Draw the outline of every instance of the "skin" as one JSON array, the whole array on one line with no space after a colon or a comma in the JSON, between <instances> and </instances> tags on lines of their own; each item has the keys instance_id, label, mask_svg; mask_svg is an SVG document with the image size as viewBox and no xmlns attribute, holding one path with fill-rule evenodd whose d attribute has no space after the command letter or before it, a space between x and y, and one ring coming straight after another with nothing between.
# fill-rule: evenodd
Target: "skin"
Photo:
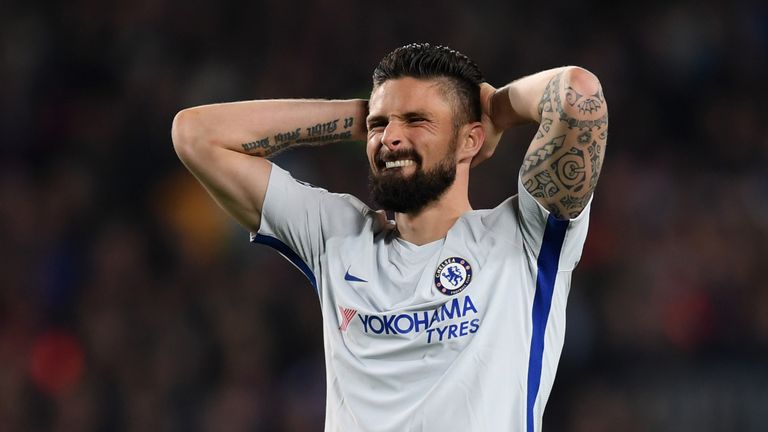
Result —
<instances>
[{"instance_id":1,"label":"skin","mask_svg":"<svg viewBox=\"0 0 768 432\"><path fill-rule=\"evenodd\" d=\"M422 169L429 169L446 157L453 134L451 102L439 90L438 81L403 78L383 83L373 90L370 100L261 100L208 105L186 109L176 114L172 129L173 146L181 160L219 204L250 231L258 231L272 165L266 158L284 149L297 145L318 145L332 142L365 141L369 163L374 171L378 169L372 161L376 152L388 152L398 148L413 148L423 159ZM457 163L456 181L438 200L416 214L395 214L399 235L405 240L420 245L442 238L461 215L471 209L468 198L469 170L493 155L504 130L528 122L538 122L540 126L530 144L521 169L523 185L542 206L561 219L576 218L588 202L596 186L605 152L608 122L607 106L600 83L594 75L584 69L570 66L543 71L517 80L498 89L486 84L481 85L482 121L463 124L458 128L455 156ZM416 166L401 168L400 175L411 176ZM513 191L515 179L509 178L501 186Z\"/></svg>"},{"instance_id":2,"label":"skin","mask_svg":"<svg viewBox=\"0 0 768 432\"><path fill-rule=\"evenodd\" d=\"M364 141L366 134L364 118L367 113L367 100L259 100L206 105L181 110L174 118L171 134L175 151L185 165L201 183L218 204L252 233L258 231L272 164L267 158L283 149L304 143L299 140L307 140L309 144L323 144L330 141ZM324 135L314 135L309 132L317 126L335 122L338 132L350 133L347 138L324 140ZM299 136L282 142L279 137L295 131L299 129Z\"/></svg>"},{"instance_id":3,"label":"skin","mask_svg":"<svg viewBox=\"0 0 768 432\"><path fill-rule=\"evenodd\" d=\"M528 149L521 168L521 178L524 186L539 203L560 219L569 219L577 217L588 203L597 184L604 157L608 132L608 117L607 104L599 81L593 74L584 69L576 67L564 67L538 73L513 82L497 90L485 89L485 93L490 93L489 99L484 105L497 128L503 130L521 123L533 121L539 123L539 127ZM488 142L480 152L481 156L488 157L494 153L496 143Z\"/></svg>"},{"instance_id":4,"label":"skin","mask_svg":"<svg viewBox=\"0 0 768 432\"><path fill-rule=\"evenodd\" d=\"M422 169L427 170L434 168L438 163L448 157L449 145L454 135L454 112L449 101L441 92L440 83L435 80L424 80L407 77L385 82L376 88L372 93L369 105L370 112L366 121L368 129L367 144L367 154L371 170L378 175L379 170L374 161L375 154L381 153L386 161L388 153L400 149L413 149L422 157ZM457 144L454 153L457 163L456 180L439 199L416 214L396 213L395 219L401 238L415 244L423 244L442 238L455 221L464 213L472 209L468 197L469 166L485 140L485 132L480 121L464 125L459 128ZM391 169L398 175L409 177L419 168L414 165Z\"/></svg>"}]
</instances>

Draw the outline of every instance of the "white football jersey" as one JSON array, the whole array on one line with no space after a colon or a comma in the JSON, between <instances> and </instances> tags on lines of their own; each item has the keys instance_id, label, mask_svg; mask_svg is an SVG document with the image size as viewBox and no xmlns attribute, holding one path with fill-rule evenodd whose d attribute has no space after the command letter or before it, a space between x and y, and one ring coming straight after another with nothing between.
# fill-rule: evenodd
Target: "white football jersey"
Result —
<instances>
[{"instance_id":1,"label":"white football jersey","mask_svg":"<svg viewBox=\"0 0 768 432\"><path fill-rule=\"evenodd\" d=\"M381 223L376 213L351 195L335 194L294 180L287 172L273 164L258 234L252 235L252 241L274 247L302 271L317 291L322 309L327 376L326 431L402 432L467 431L540 431L543 412L551 389L564 340L566 303L572 271L578 262L587 232L589 205L576 220L556 220L519 184L519 193L493 209L469 211L458 219L445 238L419 247L398 238L393 223Z\"/></svg>"}]
</instances>

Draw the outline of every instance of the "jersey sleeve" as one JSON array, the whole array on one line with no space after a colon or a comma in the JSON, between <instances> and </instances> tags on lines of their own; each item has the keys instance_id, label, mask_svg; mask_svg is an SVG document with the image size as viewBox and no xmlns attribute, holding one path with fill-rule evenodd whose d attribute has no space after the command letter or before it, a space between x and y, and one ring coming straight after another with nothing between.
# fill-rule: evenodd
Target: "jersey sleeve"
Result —
<instances>
[{"instance_id":1,"label":"jersey sleeve","mask_svg":"<svg viewBox=\"0 0 768 432\"><path fill-rule=\"evenodd\" d=\"M251 241L272 247L302 271L319 294L318 281L322 270L321 266L327 240L334 236L345 236L365 228L367 219L372 211L360 201L348 195L336 194L294 179L288 172L273 163L262 212L260 226L257 233L251 233Z\"/></svg>"},{"instance_id":2,"label":"jersey sleeve","mask_svg":"<svg viewBox=\"0 0 768 432\"><path fill-rule=\"evenodd\" d=\"M592 199L577 218L566 220L558 219L532 196L523 185L518 174L518 195L511 197L492 210L486 218L485 223L488 227L501 235L521 238L525 251L534 263L540 263L540 259L546 259L556 265L559 271L570 271L574 269L580 259L587 233Z\"/></svg>"},{"instance_id":3,"label":"jersey sleeve","mask_svg":"<svg viewBox=\"0 0 768 432\"><path fill-rule=\"evenodd\" d=\"M518 186L520 221L521 232L526 248L539 262L542 258L542 253L554 256L560 255L557 268L561 271L572 271L576 266L581 256L588 229L592 198L579 215L575 218L567 220L558 219L535 199L522 184L521 176L518 176Z\"/></svg>"}]
</instances>

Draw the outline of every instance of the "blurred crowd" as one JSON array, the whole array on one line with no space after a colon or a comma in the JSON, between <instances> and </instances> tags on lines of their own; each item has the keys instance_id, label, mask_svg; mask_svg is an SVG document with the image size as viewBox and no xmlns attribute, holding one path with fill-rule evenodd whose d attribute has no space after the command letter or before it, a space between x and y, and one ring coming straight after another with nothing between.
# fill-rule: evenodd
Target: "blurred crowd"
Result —
<instances>
[{"instance_id":1,"label":"blurred crowd","mask_svg":"<svg viewBox=\"0 0 768 432\"><path fill-rule=\"evenodd\" d=\"M248 243L248 234L217 208L175 156L170 141L171 120L181 108L207 103L275 97L347 98L368 96L372 68L389 50L414 40L447 44L474 58L492 84L501 85L517 77L566 63L584 66L601 78L611 115L609 144L583 258L572 282L565 350L545 418L545 430L578 432L761 431L768 429L768 281L768 152L768 3L757 1L624 2L435 2L395 0L374 5L348 0L296 3L277 0L226 3L170 0L14 2L0 4L0 334L0 431L322 431L325 385L320 309L315 293L303 276L274 251ZM340 144L285 152L275 160L302 180L367 199L367 168L362 144ZM508 132L497 154L474 171L470 198L476 208L493 206L514 192L515 174L535 127L524 127Z\"/></svg>"}]
</instances>

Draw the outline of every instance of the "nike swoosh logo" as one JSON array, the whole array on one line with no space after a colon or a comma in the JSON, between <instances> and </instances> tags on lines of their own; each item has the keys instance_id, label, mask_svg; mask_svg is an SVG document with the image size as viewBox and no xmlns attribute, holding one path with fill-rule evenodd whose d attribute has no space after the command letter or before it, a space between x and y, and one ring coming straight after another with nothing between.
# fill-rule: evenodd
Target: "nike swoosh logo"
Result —
<instances>
[{"instance_id":1,"label":"nike swoosh logo","mask_svg":"<svg viewBox=\"0 0 768 432\"><path fill-rule=\"evenodd\" d=\"M366 280L362 279L350 274L349 271L349 269L347 269L344 278L346 281L361 282L367 282Z\"/></svg>"}]
</instances>

